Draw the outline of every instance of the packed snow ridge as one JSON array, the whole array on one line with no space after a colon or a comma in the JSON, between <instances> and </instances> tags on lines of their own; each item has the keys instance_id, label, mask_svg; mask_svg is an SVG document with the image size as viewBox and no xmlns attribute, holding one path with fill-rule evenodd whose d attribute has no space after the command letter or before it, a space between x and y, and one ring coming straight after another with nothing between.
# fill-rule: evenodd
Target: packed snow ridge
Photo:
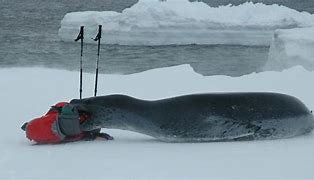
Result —
<instances>
[{"instance_id":1,"label":"packed snow ridge","mask_svg":"<svg viewBox=\"0 0 314 180\"><path fill-rule=\"evenodd\" d=\"M285 29L305 27L309 27L314 25L314 15L304 12L300 12L283 6L249 2L236 6L229 5L217 7L211 7L202 2L190 2L186 0L170 0L163 2L156 0L141 0L131 7L124 10L120 13L111 11L95 12L96 11L77 12L67 13L61 22L61 27L59 30L59 36L64 41L73 41L76 37L79 31L80 26L85 26L85 41L92 42L91 38L97 34L97 29L99 24L103 24L103 39L102 43L110 44L131 45L158 45L181 44L225 44L248 45L270 45L274 30L279 29Z\"/></svg>"}]
</instances>

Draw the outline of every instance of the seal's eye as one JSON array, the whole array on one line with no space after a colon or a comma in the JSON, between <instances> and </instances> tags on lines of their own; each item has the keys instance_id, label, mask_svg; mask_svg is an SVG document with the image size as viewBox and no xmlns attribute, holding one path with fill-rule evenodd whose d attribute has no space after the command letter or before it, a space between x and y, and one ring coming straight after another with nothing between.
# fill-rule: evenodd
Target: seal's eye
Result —
<instances>
[{"instance_id":1,"label":"seal's eye","mask_svg":"<svg viewBox=\"0 0 314 180\"><path fill-rule=\"evenodd\" d=\"M22 130L26 131L26 128L28 124L28 122L24 123L21 127Z\"/></svg>"}]
</instances>

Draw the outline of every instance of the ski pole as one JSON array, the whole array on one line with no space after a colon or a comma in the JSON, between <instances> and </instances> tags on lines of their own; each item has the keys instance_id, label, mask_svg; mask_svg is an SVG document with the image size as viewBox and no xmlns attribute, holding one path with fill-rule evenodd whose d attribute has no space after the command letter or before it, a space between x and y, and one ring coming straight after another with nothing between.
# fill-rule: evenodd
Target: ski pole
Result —
<instances>
[{"instance_id":1,"label":"ski pole","mask_svg":"<svg viewBox=\"0 0 314 180\"><path fill-rule=\"evenodd\" d=\"M97 94L98 77L98 69L99 65L100 51L100 42L102 29L102 25L99 25L98 32L98 33L95 38L94 41L98 41L98 50L97 54L96 67L96 72L95 83L94 96L98 95Z\"/></svg>"},{"instance_id":2,"label":"ski pole","mask_svg":"<svg viewBox=\"0 0 314 180\"><path fill-rule=\"evenodd\" d=\"M80 95L80 99L82 99L82 75L83 71L82 67L83 55L83 47L84 31L84 26L81 26L80 29L80 31L76 39L75 40L76 43L78 40L81 40L81 47L80 62L80 87L79 91Z\"/></svg>"}]
</instances>

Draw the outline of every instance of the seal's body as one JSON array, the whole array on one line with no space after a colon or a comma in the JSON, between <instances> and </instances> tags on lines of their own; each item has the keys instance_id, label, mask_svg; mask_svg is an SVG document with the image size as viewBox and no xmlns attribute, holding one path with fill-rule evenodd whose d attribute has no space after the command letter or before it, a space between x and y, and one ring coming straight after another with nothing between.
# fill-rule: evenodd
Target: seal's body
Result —
<instances>
[{"instance_id":1,"label":"seal's body","mask_svg":"<svg viewBox=\"0 0 314 180\"><path fill-rule=\"evenodd\" d=\"M96 97L77 100L73 100L69 103L79 109L83 109L90 114L90 119L81 125L82 130L87 131L99 128L111 128L134 131L148 135L167 142L195 142L216 141L270 139L287 138L292 137L310 132L313 128L314 124L313 116L304 104L294 97L282 94L272 93L226 93L222 94L202 94L188 95L153 101L145 101L122 95L113 95Z\"/></svg>"}]
</instances>

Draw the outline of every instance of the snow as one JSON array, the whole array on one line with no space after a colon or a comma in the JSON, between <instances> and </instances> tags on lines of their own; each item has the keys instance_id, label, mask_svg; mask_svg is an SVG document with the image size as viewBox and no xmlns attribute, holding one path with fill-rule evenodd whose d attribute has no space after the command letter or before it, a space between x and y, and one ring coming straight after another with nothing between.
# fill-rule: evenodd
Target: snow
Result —
<instances>
[{"instance_id":1,"label":"snow","mask_svg":"<svg viewBox=\"0 0 314 180\"><path fill-rule=\"evenodd\" d=\"M259 141L200 143L163 143L145 135L117 130L102 130L116 137L113 141L103 141L79 142L55 145L35 145L28 141L20 127L25 122L46 112L50 106L59 101L67 101L78 96L79 72L38 68L14 68L10 69L0 69L0 86L1 90L0 97L3 103L1 112L0 141L0 179L159 179L314 179L313 167L314 133L290 139ZM140 73L128 75L99 75L99 95L119 93L145 99L157 99L192 93L245 91L263 91L284 93L292 95L302 100L310 109L314 109L314 84L314 72L310 72L299 66L288 69L281 72L269 72L255 73L239 77L217 76L203 76L194 72L190 65L178 66L151 70ZM84 73L84 97L93 95L94 74Z\"/></svg>"},{"instance_id":2,"label":"snow","mask_svg":"<svg viewBox=\"0 0 314 180\"><path fill-rule=\"evenodd\" d=\"M275 31L269 53L269 57L264 69L267 70L281 70L297 65L302 65L306 69L314 71L314 27L309 27L307 28L301 28L287 29L285 30L281 29Z\"/></svg>"},{"instance_id":3,"label":"snow","mask_svg":"<svg viewBox=\"0 0 314 180\"><path fill-rule=\"evenodd\" d=\"M97 12L93 11L79 12L72 12L65 15L61 22L61 27L59 31L60 40L73 42L79 31L81 25L85 25L86 42L94 42L90 39L97 34L97 29L99 24L103 24L103 38L102 43L110 44L131 45L158 45L181 44L226 44L249 45L270 45L272 35L275 29L285 29L301 27L308 27L314 25L314 15L304 12L299 12L284 6L247 2L243 4L236 6L229 5L216 8L208 5L202 2L190 2L187 0L170 0L163 2L156 0L141 0L131 7L124 10L121 13L110 11Z\"/></svg>"}]
</instances>

